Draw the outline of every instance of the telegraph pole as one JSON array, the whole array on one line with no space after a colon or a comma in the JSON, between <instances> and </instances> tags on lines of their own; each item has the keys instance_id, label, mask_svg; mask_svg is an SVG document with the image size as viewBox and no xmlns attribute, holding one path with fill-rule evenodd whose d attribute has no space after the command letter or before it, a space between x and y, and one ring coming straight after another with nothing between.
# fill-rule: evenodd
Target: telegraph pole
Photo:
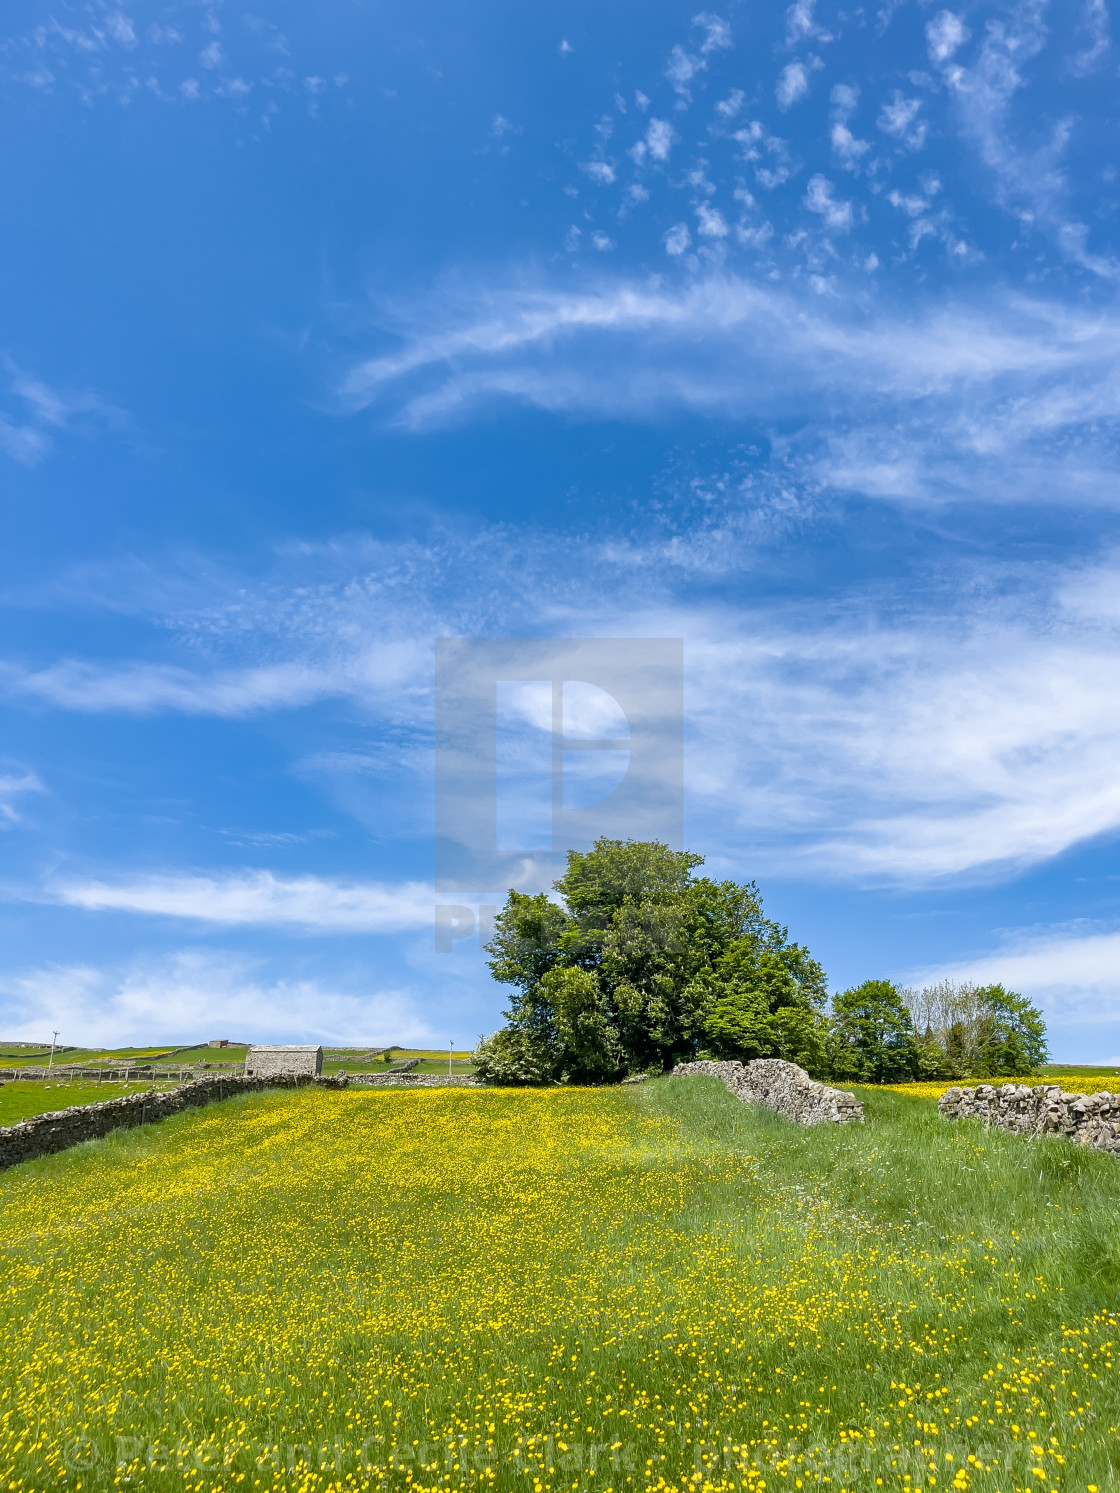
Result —
<instances>
[{"instance_id":1,"label":"telegraph pole","mask_svg":"<svg viewBox=\"0 0 1120 1493\"><path fill-rule=\"evenodd\" d=\"M55 1049L57 1043L58 1031L53 1031L51 1050L48 1065L48 1069L53 1068L53 1057Z\"/></svg>"},{"instance_id":2,"label":"telegraph pole","mask_svg":"<svg viewBox=\"0 0 1120 1493\"><path fill-rule=\"evenodd\" d=\"M449 1048L449 1067L448 1074L449 1078L452 1077L452 1068L453 1048L454 1044L452 1039Z\"/></svg>"}]
</instances>

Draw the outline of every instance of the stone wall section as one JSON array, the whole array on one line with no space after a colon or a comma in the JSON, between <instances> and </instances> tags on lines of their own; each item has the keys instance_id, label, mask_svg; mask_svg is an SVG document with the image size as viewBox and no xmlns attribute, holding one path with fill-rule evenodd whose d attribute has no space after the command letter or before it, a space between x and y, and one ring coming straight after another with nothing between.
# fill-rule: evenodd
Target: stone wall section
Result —
<instances>
[{"instance_id":1,"label":"stone wall section","mask_svg":"<svg viewBox=\"0 0 1120 1493\"><path fill-rule=\"evenodd\" d=\"M346 1088L346 1076L315 1079L304 1075L281 1075L265 1078L216 1075L202 1078L165 1092L152 1091L36 1116L11 1127L0 1127L0 1169L63 1150L88 1140L100 1138L120 1128L130 1128L161 1120L183 1111L239 1095L279 1088L297 1088L314 1084L328 1088Z\"/></svg>"},{"instance_id":2,"label":"stone wall section","mask_svg":"<svg viewBox=\"0 0 1120 1493\"><path fill-rule=\"evenodd\" d=\"M673 1076L709 1075L720 1079L740 1100L763 1105L791 1120L804 1125L835 1123L864 1122L864 1108L854 1095L816 1082L798 1065L777 1059L756 1059L745 1065L737 1061L703 1060L675 1065Z\"/></svg>"},{"instance_id":3,"label":"stone wall section","mask_svg":"<svg viewBox=\"0 0 1120 1493\"><path fill-rule=\"evenodd\" d=\"M1120 1157L1120 1094L1101 1092L1090 1095L1067 1093L1057 1085L1033 1086L1007 1083L997 1087L985 1084L970 1088L951 1087L939 1098L938 1111L946 1119L979 1118L987 1125L1023 1135L1063 1135L1083 1146L1104 1150Z\"/></svg>"}]
</instances>

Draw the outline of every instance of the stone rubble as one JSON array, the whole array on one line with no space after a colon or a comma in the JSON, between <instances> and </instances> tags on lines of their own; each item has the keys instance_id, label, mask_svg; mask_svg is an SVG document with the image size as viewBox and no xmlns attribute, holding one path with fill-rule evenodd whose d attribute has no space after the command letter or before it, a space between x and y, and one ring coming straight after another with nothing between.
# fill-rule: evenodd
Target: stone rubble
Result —
<instances>
[{"instance_id":1,"label":"stone rubble","mask_svg":"<svg viewBox=\"0 0 1120 1493\"><path fill-rule=\"evenodd\" d=\"M986 1125L1029 1136L1051 1134L1065 1136L1081 1145L1120 1155L1120 1094L1106 1092L1084 1095L1065 1092L1057 1085L1034 1086L1022 1084L1006 1083L999 1087L983 1084L970 1088L951 1087L939 1098L938 1111L946 1119L980 1118Z\"/></svg>"},{"instance_id":2,"label":"stone rubble","mask_svg":"<svg viewBox=\"0 0 1120 1493\"><path fill-rule=\"evenodd\" d=\"M678 1064L673 1068L673 1076L709 1075L718 1078L741 1100L763 1105L791 1120L803 1124L864 1122L864 1107L852 1094L816 1082L798 1065L777 1059L756 1059L744 1065L737 1061L703 1060Z\"/></svg>"}]
</instances>

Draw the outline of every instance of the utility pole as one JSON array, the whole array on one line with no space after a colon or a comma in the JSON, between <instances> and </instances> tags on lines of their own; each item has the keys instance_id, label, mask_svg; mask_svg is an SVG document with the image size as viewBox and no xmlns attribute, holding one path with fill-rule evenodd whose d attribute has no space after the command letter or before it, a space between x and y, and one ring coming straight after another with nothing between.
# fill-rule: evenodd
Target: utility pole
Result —
<instances>
[{"instance_id":1,"label":"utility pole","mask_svg":"<svg viewBox=\"0 0 1120 1493\"><path fill-rule=\"evenodd\" d=\"M449 1067L448 1074L449 1078L452 1077L452 1068L453 1048L454 1044L452 1039L449 1048Z\"/></svg>"},{"instance_id":2,"label":"utility pole","mask_svg":"<svg viewBox=\"0 0 1120 1493\"><path fill-rule=\"evenodd\" d=\"M53 1057L55 1049L57 1043L58 1031L53 1031L51 1050L48 1065L48 1069L53 1068Z\"/></svg>"}]
</instances>

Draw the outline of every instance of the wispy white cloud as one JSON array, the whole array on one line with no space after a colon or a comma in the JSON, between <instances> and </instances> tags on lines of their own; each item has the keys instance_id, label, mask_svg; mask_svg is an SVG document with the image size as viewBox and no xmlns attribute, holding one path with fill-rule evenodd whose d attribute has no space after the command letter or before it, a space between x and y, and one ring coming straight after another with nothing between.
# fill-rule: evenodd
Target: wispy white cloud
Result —
<instances>
[{"instance_id":1,"label":"wispy white cloud","mask_svg":"<svg viewBox=\"0 0 1120 1493\"><path fill-rule=\"evenodd\" d=\"M856 138L847 125L838 121L832 125L831 138L833 150L847 170L853 168L870 148L869 142Z\"/></svg>"},{"instance_id":2,"label":"wispy white cloud","mask_svg":"<svg viewBox=\"0 0 1120 1493\"><path fill-rule=\"evenodd\" d=\"M52 388L43 380L29 373L6 355L0 361L7 375L8 390L20 403L23 412L14 416L0 411L0 450L24 466L36 466L51 450L51 431L73 430L81 433L88 431L91 419L95 428L121 422L122 412L89 391L73 392Z\"/></svg>"},{"instance_id":3,"label":"wispy white cloud","mask_svg":"<svg viewBox=\"0 0 1120 1493\"><path fill-rule=\"evenodd\" d=\"M785 36L786 44L791 46L810 38L828 39L814 20L813 14L816 0L797 0L786 10L786 27Z\"/></svg>"},{"instance_id":4,"label":"wispy white cloud","mask_svg":"<svg viewBox=\"0 0 1120 1493\"><path fill-rule=\"evenodd\" d=\"M732 277L694 277L681 286L607 279L582 294L548 289L427 300L421 312L400 318L400 350L355 369L349 388L355 406L395 397L415 426L499 397L590 414L648 418L674 406L800 428L775 443L775 456L686 509L690 490L659 506L674 522L646 513L632 534L558 545L536 531L456 533L440 543L303 547L267 585L223 583L219 597L160 619L180 659L193 649L194 665L64 663L7 678L21 698L70 709L141 713L158 709L234 716L344 694L372 719L407 728L412 751L430 729L430 639L437 635L683 636L689 641L690 797L706 843L748 846L754 863L845 879L918 881L1036 862L1120 825L1120 794L1113 766L1120 743L1116 564L1016 580L1017 600L988 593L984 578L968 574L955 601L860 594L816 608L691 605L695 580L728 581L759 566L769 525L804 525L846 493L912 502L1117 503L1118 325L1113 315L1020 298L871 312ZM152 909L220 904L226 889L208 884L95 889L97 897L144 895ZM232 907L280 906L282 895L256 886Z\"/></svg>"},{"instance_id":5,"label":"wispy white cloud","mask_svg":"<svg viewBox=\"0 0 1120 1493\"><path fill-rule=\"evenodd\" d=\"M733 44L732 30L726 19L708 11L695 16L692 23L694 28L700 29L704 34L699 48L703 56L707 56L714 52L731 48Z\"/></svg>"},{"instance_id":6,"label":"wispy white cloud","mask_svg":"<svg viewBox=\"0 0 1120 1493\"><path fill-rule=\"evenodd\" d=\"M688 52L679 45L675 45L672 51L664 73L677 92L685 97L689 97L688 85L699 71L703 70L705 65L702 59Z\"/></svg>"},{"instance_id":7,"label":"wispy white cloud","mask_svg":"<svg viewBox=\"0 0 1120 1493\"><path fill-rule=\"evenodd\" d=\"M895 90L890 101L883 105L877 120L879 130L905 143L910 149L917 150L924 145L928 127L916 118L923 107L920 99L905 97L900 91Z\"/></svg>"},{"instance_id":8,"label":"wispy white cloud","mask_svg":"<svg viewBox=\"0 0 1120 1493\"><path fill-rule=\"evenodd\" d=\"M48 441L43 431L30 424L19 424L0 413L0 451L21 464L30 467L36 465L47 452Z\"/></svg>"},{"instance_id":9,"label":"wispy white cloud","mask_svg":"<svg viewBox=\"0 0 1120 1493\"><path fill-rule=\"evenodd\" d=\"M754 167L755 180L768 191L772 191L790 179L801 168L794 159L786 141L770 133L760 121L754 119L748 125L734 133L733 138L741 148L743 159L752 163Z\"/></svg>"},{"instance_id":10,"label":"wispy white cloud","mask_svg":"<svg viewBox=\"0 0 1120 1493\"><path fill-rule=\"evenodd\" d=\"M852 85L838 84L832 88L830 95L833 123L830 137L833 151L847 170L855 170L860 160L871 148L870 142L858 139L848 127L848 123L859 103L860 89Z\"/></svg>"},{"instance_id":11,"label":"wispy white cloud","mask_svg":"<svg viewBox=\"0 0 1120 1493\"><path fill-rule=\"evenodd\" d=\"M726 99L716 102L716 112L720 119L726 123L734 119L739 113L745 100L746 95L742 89L734 88L730 92Z\"/></svg>"},{"instance_id":12,"label":"wispy white cloud","mask_svg":"<svg viewBox=\"0 0 1120 1493\"><path fill-rule=\"evenodd\" d=\"M262 870L223 875L164 875L109 882L100 880L61 881L49 890L52 900L91 911L114 911L198 921L224 927L249 926L286 927L306 933L339 934L397 933L432 926L434 897L431 885L416 882L394 885L371 883L344 883L311 876L284 878Z\"/></svg>"},{"instance_id":13,"label":"wispy white cloud","mask_svg":"<svg viewBox=\"0 0 1120 1493\"><path fill-rule=\"evenodd\" d=\"M46 791L43 784L36 774L25 769L0 761L0 830L11 828L21 821L22 816L18 806L21 800L28 794L38 794Z\"/></svg>"},{"instance_id":14,"label":"wispy white cloud","mask_svg":"<svg viewBox=\"0 0 1120 1493\"><path fill-rule=\"evenodd\" d=\"M645 418L672 407L757 419L800 417L816 430L812 411L826 394L832 419L819 433L823 451L817 477L884 496L936 501L957 495L976 501L1005 501L1015 488L1000 468L1041 498L1059 468L1068 473L1069 485L1051 489L1050 502L1078 498L1113 505L1118 495L1114 433L1120 406L1119 324L1112 312L1088 312L1044 300L988 297L984 306L938 301L897 313L854 313L848 304L810 304L788 291L725 274L673 287L620 279L577 293L545 289L479 293L454 302L428 298L416 315L399 314L399 349L357 364L341 383L343 404L357 410L380 402L413 429L460 419L481 405L510 400L543 408ZM821 176L810 183L806 205L833 233L851 225L851 209ZM665 245L678 254L688 244L672 229Z\"/></svg>"},{"instance_id":15,"label":"wispy white cloud","mask_svg":"<svg viewBox=\"0 0 1120 1493\"><path fill-rule=\"evenodd\" d=\"M321 979L269 979L259 962L245 956L186 949L110 967L75 964L46 964L0 976L0 1021L7 1036L17 1040L41 1040L56 1028L68 1045L115 1046L141 1042L183 1043L221 1036L250 1041L294 1041L431 1045L435 1037L414 993L406 988L369 989L365 981L331 984Z\"/></svg>"},{"instance_id":16,"label":"wispy white cloud","mask_svg":"<svg viewBox=\"0 0 1120 1493\"><path fill-rule=\"evenodd\" d=\"M807 67L801 61L788 63L780 73L775 86L775 96L780 107L786 109L806 95L809 85L809 73Z\"/></svg>"},{"instance_id":17,"label":"wispy white cloud","mask_svg":"<svg viewBox=\"0 0 1120 1493\"><path fill-rule=\"evenodd\" d=\"M1071 59L1069 66L1074 76L1085 76L1102 66L1111 48L1108 11L1105 0L1086 0L1083 11L1080 32L1082 47Z\"/></svg>"},{"instance_id":18,"label":"wispy white cloud","mask_svg":"<svg viewBox=\"0 0 1120 1493\"><path fill-rule=\"evenodd\" d=\"M691 234L686 224L678 223L668 230L664 237L666 252L672 256L679 256L686 252L691 243Z\"/></svg>"},{"instance_id":19,"label":"wispy white cloud","mask_svg":"<svg viewBox=\"0 0 1120 1493\"><path fill-rule=\"evenodd\" d=\"M773 192L807 164L807 176L827 174L838 165L867 184L853 205L853 243L845 256L850 267L874 262L885 281L921 273L936 259L952 272L1020 248L1024 238L1034 238L1043 263L1080 268L1088 278L1120 279L1120 261L1107 243L1106 210L1087 175L1084 148L1097 125L1076 113L1077 100L1056 104L1055 78L1100 69L1109 54L1107 0L1078 0L1083 7L1073 49L1051 36L1046 0L1019 0L978 11L939 10L916 36L904 38L892 30L887 76L908 79L908 87L877 101L878 137L851 124L852 106L835 110L828 134L822 137L794 107L809 94L814 73L825 65L815 52L783 58L768 112L764 57L816 38L822 43L842 40L849 20L833 10L835 35L819 26L811 4L799 0L785 10L785 42L773 35L773 48L758 47L747 74L737 71L735 88L717 103L706 122L689 132L688 107L698 72L717 68L699 48L676 47L667 70L675 91L673 162L704 163L714 193L733 197L742 186L738 164L725 159L718 144L729 137L742 141L758 184ZM747 263L759 277L795 277L843 296L844 277L822 259L818 235L804 229L804 195L782 194L772 203L772 232L759 233L761 225L746 223L721 248L720 263ZM926 220L904 231L910 252L894 253L897 234L882 191L888 173L903 169L903 155L923 150L932 135L953 147L949 155L977 154L988 169L981 177L946 170L946 202L940 222ZM652 183L647 222L653 240L683 212L670 198L687 189L693 172L687 169ZM749 96L761 117L733 135L727 126ZM784 114L797 148L770 160L783 144L772 131ZM647 140L639 138L627 151L641 169L651 158ZM855 81L834 84L832 98L860 92ZM847 77L859 76L859 63L845 58ZM629 213L633 233L640 230L644 214ZM625 193L625 160L614 173ZM868 60L867 78L884 75ZM896 175L890 184L904 191L909 186ZM989 212L992 204L1002 209L1002 223ZM884 30L893 5L879 14Z\"/></svg>"},{"instance_id":20,"label":"wispy white cloud","mask_svg":"<svg viewBox=\"0 0 1120 1493\"><path fill-rule=\"evenodd\" d=\"M961 608L957 615L883 625L853 611L786 629L757 617L737 625L727 616L675 620L689 640L690 799L697 821L727 813L726 783L735 782L735 836L746 838L769 865L843 879L913 882L1038 863L1088 838L1120 829L1120 776L1113 767L1120 739L1119 673L1115 631L1083 626L1050 605L1009 616L1005 602Z\"/></svg>"},{"instance_id":21,"label":"wispy white cloud","mask_svg":"<svg viewBox=\"0 0 1120 1493\"><path fill-rule=\"evenodd\" d=\"M695 211L698 222L697 232L701 237L718 240L726 238L730 231L729 225L721 212L703 201L696 205Z\"/></svg>"},{"instance_id":22,"label":"wispy white cloud","mask_svg":"<svg viewBox=\"0 0 1120 1493\"><path fill-rule=\"evenodd\" d=\"M591 160L581 164L581 169L588 175L591 180L600 185L610 185L616 180L615 168L607 160Z\"/></svg>"},{"instance_id":23,"label":"wispy white cloud","mask_svg":"<svg viewBox=\"0 0 1120 1493\"><path fill-rule=\"evenodd\" d=\"M0 670L0 678L11 693L61 709L93 713L107 712L142 715L167 712L237 718L263 711L298 708L329 697L367 698L371 704L397 688L403 679L413 679L420 658L427 658L424 644L386 640L380 647L371 639L368 645L343 649L332 639L319 659L287 659L258 667L203 670L168 664L108 663L68 660L33 672L8 666Z\"/></svg>"},{"instance_id":24,"label":"wispy white cloud","mask_svg":"<svg viewBox=\"0 0 1120 1493\"><path fill-rule=\"evenodd\" d=\"M689 85L697 75L707 70L711 54L733 46L731 27L726 20L711 13L701 13L693 18L693 27L700 30L703 34L696 52L678 44L673 47L664 74L683 101L691 99Z\"/></svg>"},{"instance_id":25,"label":"wispy white cloud","mask_svg":"<svg viewBox=\"0 0 1120 1493\"><path fill-rule=\"evenodd\" d=\"M371 610L359 556L337 553L338 580L311 595L299 585L298 623L281 625L290 651L315 656L327 634L364 655L370 635L390 623L414 636L392 689L352 696L400 745L358 764L308 759L301 772L329 779L356 770L413 786L430 768L430 636L456 614L459 635L682 636L687 644L690 818L697 841L758 871L808 873L825 880L914 884L1038 863L1088 838L1120 830L1120 605L1120 565L1107 557L1089 569L1059 569L1017 578L961 576L954 600L860 590L828 606L696 604L695 581L726 582L764 563L767 528L812 521L812 489L801 476L771 473L720 482L697 497L698 520L681 511L679 528L654 535L644 519L631 541L569 542L563 567L542 535L486 532L469 567L472 590L502 595L501 612L467 618L436 556L414 547L399 557L413 584ZM214 921L331 928L374 928L379 918L423 921L431 907L428 889L391 890L248 873L233 878L202 876L71 881L60 893L72 904ZM276 631L284 600L273 588L230 604L244 647ZM769 507L750 507L769 491Z\"/></svg>"},{"instance_id":26,"label":"wispy white cloud","mask_svg":"<svg viewBox=\"0 0 1120 1493\"><path fill-rule=\"evenodd\" d=\"M651 159L661 162L667 161L670 155L674 134L672 127L667 121L654 118L649 123L645 142Z\"/></svg>"},{"instance_id":27,"label":"wispy white cloud","mask_svg":"<svg viewBox=\"0 0 1120 1493\"><path fill-rule=\"evenodd\" d=\"M966 36L958 19L943 11L930 25L931 57L942 65L945 80L957 99L964 128L991 172L998 203L1023 221L1044 230L1067 258L1097 276L1110 280L1120 279L1120 262L1113 256L1090 251L1088 225L1071 216L1069 179L1062 163L1073 125L1069 117L1059 119L1042 145L1025 146L1009 115L1013 98L1025 85L1024 69L1041 53L1047 37L1043 0L1031 0L1016 7L1007 20L989 25L977 59L971 66L959 66L950 59Z\"/></svg>"},{"instance_id":28,"label":"wispy white cloud","mask_svg":"<svg viewBox=\"0 0 1120 1493\"><path fill-rule=\"evenodd\" d=\"M1100 929L1083 922L1052 929L1029 929L1006 935L995 951L905 973L907 983L920 985L948 979L1004 984L1038 1002L1049 1019L1107 1028L1120 1023L1120 932ZM1115 1046L1116 1032L1109 1038Z\"/></svg>"},{"instance_id":29,"label":"wispy white cloud","mask_svg":"<svg viewBox=\"0 0 1120 1493\"><path fill-rule=\"evenodd\" d=\"M265 126L283 97L301 98L310 114L318 113L318 96L329 88L344 89L350 81L345 73L335 72L329 81L314 74L301 76L277 62L291 53L290 40L266 20L243 14L236 38L218 35L222 29L214 10L177 0L168 0L161 22L144 25L108 0L89 0L67 14L74 24L63 24L54 16L0 41L0 77L45 95L71 90L89 107L105 101L132 107L142 101L157 101L161 106L225 99L243 112L248 96L258 90L269 98L258 120Z\"/></svg>"},{"instance_id":30,"label":"wispy white cloud","mask_svg":"<svg viewBox=\"0 0 1120 1493\"><path fill-rule=\"evenodd\" d=\"M810 211L821 215L826 226L837 231L845 231L851 227L853 219L852 203L836 199L833 194L834 189L831 183L821 175L816 175L809 180L806 196L806 205Z\"/></svg>"},{"instance_id":31,"label":"wispy white cloud","mask_svg":"<svg viewBox=\"0 0 1120 1493\"><path fill-rule=\"evenodd\" d=\"M930 60L939 65L949 61L965 41L969 39L970 34L961 17L947 10L942 10L925 26Z\"/></svg>"},{"instance_id":32,"label":"wispy white cloud","mask_svg":"<svg viewBox=\"0 0 1120 1493\"><path fill-rule=\"evenodd\" d=\"M348 693L351 686L337 676L300 663L285 663L267 667L202 673L177 666L135 663L113 664L66 661L38 671L20 671L9 666L4 672L10 690L58 708L96 713L110 711L136 715L170 711L201 715L240 716L262 710L297 707L334 694Z\"/></svg>"}]
</instances>

